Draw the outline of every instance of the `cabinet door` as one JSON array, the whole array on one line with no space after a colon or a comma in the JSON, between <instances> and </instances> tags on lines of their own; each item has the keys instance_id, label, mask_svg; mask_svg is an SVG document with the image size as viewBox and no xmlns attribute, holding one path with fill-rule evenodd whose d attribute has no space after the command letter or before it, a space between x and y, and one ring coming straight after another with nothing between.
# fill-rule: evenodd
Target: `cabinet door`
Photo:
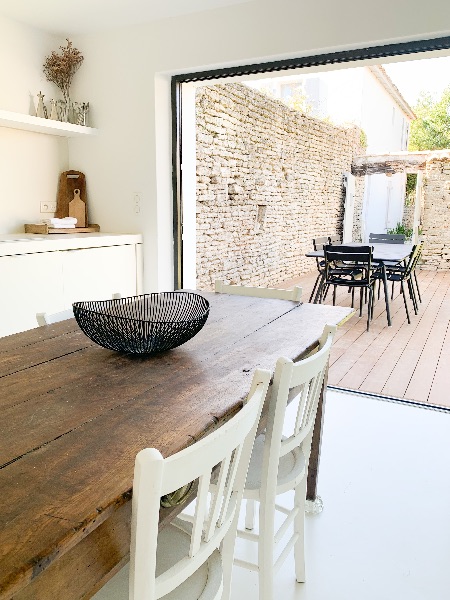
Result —
<instances>
[{"instance_id":1,"label":"cabinet door","mask_svg":"<svg viewBox=\"0 0 450 600\"><path fill-rule=\"evenodd\" d=\"M123 245L121 246L114 246L67 251L61 252L63 256L63 279L65 308L69 308L74 301L111 299L114 293L119 293L123 296L136 295L136 254L135 245Z\"/></svg>"},{"instance_id":2,"label":"cabinet door","mask_svg":"<svg viewBox=\"0 0 450 600\"><path fill-rule=\"evenodd\" d=\"M64 307L62 280L62 261L60 252L40 253L0 257L0 280L2 284L2 292L0 296L0 337L33 328L37 326L36 313L41 312L60 312Z\"/></svg>"}]
</instances>

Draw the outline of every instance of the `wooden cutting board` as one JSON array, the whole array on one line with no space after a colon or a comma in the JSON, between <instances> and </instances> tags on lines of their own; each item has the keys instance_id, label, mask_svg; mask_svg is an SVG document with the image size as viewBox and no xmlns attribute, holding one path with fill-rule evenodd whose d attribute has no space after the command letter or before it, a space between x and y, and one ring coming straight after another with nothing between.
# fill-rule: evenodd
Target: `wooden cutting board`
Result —
<instances>
[{"instance_id":1,"label":"wooden cutting board","mask_svg":"<svg viewBox=\"0 0 450 600\"><path fill-rule=\"evenodd\" d=\"M84 203L84 220L83 224L77 223L77 226L85 227L88 222L87 200L86 189L86 182L85 175L78 171L71 170L64 172L60 175L57 198L57 208L55 213L55 217L60 218L71 216L70 213L69 204L73 201L75 197ZM83 210L83 206L78 203L77 211L80 216ZM79 193L75 194L75 190L79 190Z\"/></svg>"},{"instance_id":2,"label":"wooden cutting board","mask_svg":"<svg viewBox=\"0 0 450 600\"><path fill-rule=\"evenodd\" d=\"M76 226L82 228L86 227L86 205L81 199L80 195L80 191L78 188L74 190L74 194L73 199L69 203L69 216L77 219Z\"/></svg>"}]
</instances>

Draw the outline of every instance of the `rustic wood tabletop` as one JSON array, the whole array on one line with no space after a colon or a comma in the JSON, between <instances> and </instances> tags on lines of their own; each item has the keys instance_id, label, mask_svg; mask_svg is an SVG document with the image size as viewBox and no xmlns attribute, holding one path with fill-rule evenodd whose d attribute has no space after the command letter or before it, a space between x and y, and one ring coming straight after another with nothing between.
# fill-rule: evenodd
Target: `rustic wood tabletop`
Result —
<instances>
[{"instance_id":1,"label":"rustic wood tabletop","mask_svg":"<svg viewBox=\"0 0 450 600\"><path fill-rule=\"evenodd\" d=\"M211 305L210 318L198 335L179 348L153 356L139 357L117 353L97 346L82 333L73 319L0 339L0 405L2 412L0 430L0 599L35 600L54 598L77 599L89 597L127 561L129 547L132 481L135 455L144 447L157 447L165 457L179 451L240 410L256 367L273 370L278 357L282 355L295 360L308 354L316 346L325 323L337 324L347 319L353 311L347 308L205 293ZM162 511L161 526L171 517Z\"/></svg>"}]
</instances>

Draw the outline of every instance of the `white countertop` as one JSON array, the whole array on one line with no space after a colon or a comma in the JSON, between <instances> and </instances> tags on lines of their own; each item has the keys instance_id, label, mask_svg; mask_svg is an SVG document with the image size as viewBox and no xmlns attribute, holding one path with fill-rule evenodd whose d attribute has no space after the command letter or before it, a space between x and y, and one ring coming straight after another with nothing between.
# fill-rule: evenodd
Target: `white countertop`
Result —
<instances>
[{"instance_id":1,"label":"white countertop","mask_svg":"<svg viewBox=\"0 0 450 600\"><path fill-rule=\"evenodd\" d=\"M119 245L134 244L142 244L142 234L87 233L55 234L42 235L38 234L27 234L0 234L0 256L6 256L44 252L90 248Z\"/></svg>"}]
</instances>

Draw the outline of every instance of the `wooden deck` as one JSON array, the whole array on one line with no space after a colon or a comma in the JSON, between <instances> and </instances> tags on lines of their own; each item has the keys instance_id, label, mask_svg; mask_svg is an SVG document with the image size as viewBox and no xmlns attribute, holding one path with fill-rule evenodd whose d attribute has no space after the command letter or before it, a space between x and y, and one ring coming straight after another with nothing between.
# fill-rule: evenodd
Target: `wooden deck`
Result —
<instances>
[{"instance_id":1,"label":"wooden deck","mask_svg":"<svg viewBox=\"0 0 450 600\"><path fill-rule=\"evenodd\" d=\"M403 300L397 283L391 304L392 326L388 328L383 295L376 301L374 315L369 332L366 331L367 305L363 307L362 319L358 312L339 329L330 358L329 385L440 406L450 406L450 272L417 271L422 299L418 315L414 314L411 301L409 301L411 324L407 323ZM312 272L297 279L284 282L281 287L290 287L293 283L302 285L304 302L308 301L317 273ZM336 305L350 306L351 298L346 289L338 288ZM325 303L333 303L330 292ZM355 297L355 305L360 306Z\"/></svg>"}]
</instances>

